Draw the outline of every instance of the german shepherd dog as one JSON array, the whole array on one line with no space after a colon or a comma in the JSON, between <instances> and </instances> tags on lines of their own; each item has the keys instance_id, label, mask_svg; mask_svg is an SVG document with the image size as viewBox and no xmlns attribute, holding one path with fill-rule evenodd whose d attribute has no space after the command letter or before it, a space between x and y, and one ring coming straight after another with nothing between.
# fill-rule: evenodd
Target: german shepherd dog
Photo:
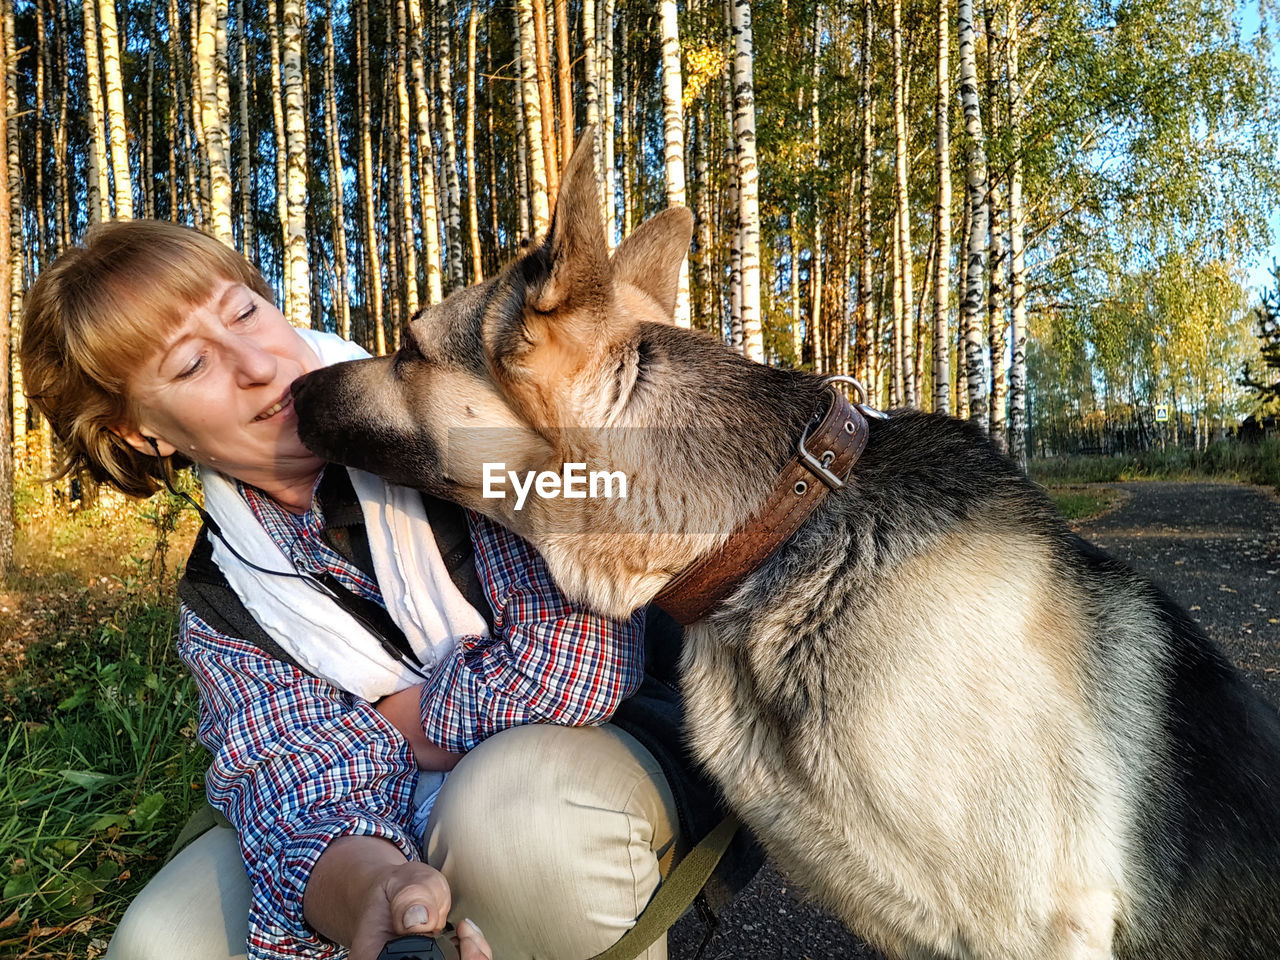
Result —
<instances>
[{"instance_id":1,"label":"german shepherd dog","mask_svg":"<svg viewBox=\"0 0 1280 960\"><path fill-rule=\"evenodd\" d=\"M779 866L861 935L893 956L918 960L1277 960L1280 956L1280 721L1190 618L1151 584L1074 536L1041 493L972 426L945 416L903 411L869 423L869 441L850 479L713 612L686 630L681 675L693 751ZM393 355L317 370L293 386L302 440L320 455L456 501L501 522L537 546L565 593L617 617L646 604L687 565L715 548L764 501L825 389L819 377L751 363L705 335L672 326L677 277L693 231L689 211L669 208L645 223L608 255L589 139L568 163L548 237L497 275L419 313ZM519 474L600 462L629 476L628 498L486 497L484 463L500 461Z\"/></svg>"}]
</instances>

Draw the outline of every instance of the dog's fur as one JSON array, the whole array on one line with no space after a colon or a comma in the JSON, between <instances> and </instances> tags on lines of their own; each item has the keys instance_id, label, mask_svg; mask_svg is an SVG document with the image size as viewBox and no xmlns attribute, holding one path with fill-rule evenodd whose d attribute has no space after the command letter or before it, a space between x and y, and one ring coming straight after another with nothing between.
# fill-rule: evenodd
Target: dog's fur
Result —
<instances>
[{"instance_id":1,"label":"dog's fur","mask_svg":"<svg viewBox=\"0 0 1280 960\"><path fill-rule=\"evenodd\" d=\"M949 418L904 411L870 425L870 441L851 478L713 614L687 631L682 671L693 750L780 866L860 933L897 957L990 960L1276 960L1280 955L1280 722L1185 613L1144 580L1072 536L1044 497L971 426ZM675 573L717 544L764 499L824 388L812 375L752 364L703 335L670 327L678 271L692 232L688 212L670 209L642 226L607 257L589 145L568 166L549 238L498 276L422 312L395 355L318 371L294 385L302 439L318 453L456 500L503 522L537 546L563 590L607 614L622 615L648 602ZM483 461L505 461L509 469L558 471L564 462L606 463L632 478L628 500L531 499L522 511L480 494Z\"/></svg>"}]
</instances>

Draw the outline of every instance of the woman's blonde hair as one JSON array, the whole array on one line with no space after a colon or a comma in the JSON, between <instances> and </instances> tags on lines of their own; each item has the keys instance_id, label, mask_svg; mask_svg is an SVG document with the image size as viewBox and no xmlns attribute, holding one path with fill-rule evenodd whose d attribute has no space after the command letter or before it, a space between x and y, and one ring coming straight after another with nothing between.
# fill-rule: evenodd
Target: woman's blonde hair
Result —
<instances>
[{"instance_id":1,"label":"woman's blonde hair","mask_svg":"<svg viewBox=\"0 0 1280 960\"><path fill-rule=\"evenodd\" d=\"M242 283L270 301L275 297L257 269L230 247L196 230L162 220L108 221L90 228L79 246L70 248L40 274L26 296L19 351L26 394L50 422L62 445L56 477L86 468L94 478L133 496L146 497L156 490L167 471L187 464L178 456L169 463L137 451L115 431L136 426L136 416L127 393L129 379L195 307L207 301L219 279Z\"/></svg>"}]
</instances>

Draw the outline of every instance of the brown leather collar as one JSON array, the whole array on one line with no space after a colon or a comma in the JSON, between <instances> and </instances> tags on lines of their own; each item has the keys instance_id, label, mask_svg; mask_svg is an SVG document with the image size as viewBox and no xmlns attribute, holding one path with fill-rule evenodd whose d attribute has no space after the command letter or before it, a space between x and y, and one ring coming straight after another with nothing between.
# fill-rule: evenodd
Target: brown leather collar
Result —
<instances>
[{"instance_id":1,"label":"brown leather collar","mask_svg":"<svg viewBox=\"0 0 1280 960\"><path fill-rule=\"evenodd\" d=\"M782 470L768 499L753 516L736 529L719 549L694 562L666 585L653 601L684 626L702 620L799 528L832 489L842 488L867 442L868 428L864 414L830 383L823 395L826 406L816 410L798 443L797 452Z\"/></svg>"}]
</instances>

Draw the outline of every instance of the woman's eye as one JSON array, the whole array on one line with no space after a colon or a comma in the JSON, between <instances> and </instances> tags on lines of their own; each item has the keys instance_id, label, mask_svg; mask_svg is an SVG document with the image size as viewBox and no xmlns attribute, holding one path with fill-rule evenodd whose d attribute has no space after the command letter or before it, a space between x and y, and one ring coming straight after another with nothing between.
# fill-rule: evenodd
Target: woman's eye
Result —
<instances>
[{"instance_id":1,"label":"woman's eye","mask_svg":"<svg viewBox=\"0 0 1280 960\"><path fill-rule=\"evenodd\" d=\"M237 322L245 322L252 318L257 311L257 304L251 304L240 313L236 318Z\"/></svg>"},{"instance_id":2,"label":"woman's eye","mask_svg":"<svg viewBox=\"0 0 1280 960\"><path fill-rule=\"evenodd\" d=\"M204 365L204 358L202 354L193 359L193 361L178 374L176 379L183 380L187 379L194 375Z\"/></svg>"}]
</instances>

